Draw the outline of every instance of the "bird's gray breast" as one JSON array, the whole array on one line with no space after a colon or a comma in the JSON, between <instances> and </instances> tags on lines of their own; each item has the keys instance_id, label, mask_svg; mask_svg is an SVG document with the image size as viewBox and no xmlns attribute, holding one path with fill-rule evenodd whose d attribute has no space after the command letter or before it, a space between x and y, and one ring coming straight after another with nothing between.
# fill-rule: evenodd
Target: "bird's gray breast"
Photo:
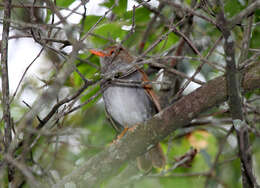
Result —
<instances>
[{"instance_id":1,"label":"bird's gray breast","mask_svg":"<svg viewBox=\"0 0 260 188\"><path fill-rule=\"evenodd\" d=\"M151 117L155 112L155 107L153 103L144 89L140 87L123 86L114 84L112 84L103 92L103 97L105 104L106 109L109 115L119 124L124 127L130 127L139 123L143 122ZM141 74L137 71L123 79L130 80L141 81Z\"/></svg>"}]
</instances>

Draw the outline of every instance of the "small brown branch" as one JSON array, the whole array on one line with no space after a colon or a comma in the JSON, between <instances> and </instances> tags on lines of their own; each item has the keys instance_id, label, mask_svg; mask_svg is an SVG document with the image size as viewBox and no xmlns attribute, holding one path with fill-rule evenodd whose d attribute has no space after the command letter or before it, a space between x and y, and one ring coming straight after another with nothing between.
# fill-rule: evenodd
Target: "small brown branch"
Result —
<instances>
[{"instance_id":1,"label":"small brown branch","mask_svg":"<svg viewBox=\"0 0 260 188\"><path fill-rule=\"evenodd\" d=\"M171 22L162 14L161 13L159 9L154 8L147 3L149 0L147 2L142 0L134 0L137 2L142 5L151 12L158 16L158 18L159 16L161 20L167 25Z\"/></svg>"},{"instance_id":2,"label":"small brown branch","mask_svg":"<svg viewBox=\"0 0 260 188\"><path fill-rule=\"evenodd\" d=\"M29 69L33 64L39 57L42 53L44 49L44 46L33 60L26 68L18 84L18 86L17 86L15 91L10 101L11 104L13 100L14 99L21 84L26 74Z\"/></svg>"},{"instance_id":3,"label":"small brown branch","mask_svg":"<svg viewBox=\"0 0 260 188\"><path fill-rule=\"evenodd\" d=\"M130 30L122 41L121 41L120 45L121 45L130 38L131 35L135 33L135 26L136 28L135 21L135 12L136 8L137 7L133 6L132 22L131 29Z\"/></svg>"},{"instance_id":4,"label":"small brown branch","mask_svg":"<svg viewBox=\"0 0 260 188\"><path fill-rule=\"evenodd\" d=\"M31 185L31 187L36 187L43 188L43 186L39 183L37 182L35 177L34 177L32 173L25 164L18 161L13 158L12 157L12 156L7 154L7 155L4 156L4 158L7 162L11 164L21 171L23 175L27 178L29 185Z\"/></svg>"},{"instance_id":5,"label":"small brown branch","mask_svg":"<svg viewBox=\"0 0 260 188\"><path fill-rule=\"evenodd\" d=\"M114 78L111 80L111 84L112 83L116 85L119 85L133 87L143 87L149 84L171 84L171 82L155 81L142 81L130 80L122 79Z\"/></svg>"},{"instance_id":6,"label":"small brown branch","mask_svg":"<svg viewBox=\"0 0 260 188\"><path fill-rule=\"evenodd\" d=\"M196 70L188 81L186 82L185 83L175 96L174 98L177 98L175 99L179 98L179 97L187 87L190 83L193 80L191 79L195 79L196 75L202 70L202 68L207 61L207 59L209 56L215 49L219 43L222 39L222 35L215 43L213 47L207 55L205 59L204 57L202 63L198 66Z\"/></svg>"},{"instance_id":7,"label":"small brown branch","mask_svg":"<svg viewBox=\"0 0 260 188\"><path fill-rule=\"evenodd\" d=\"M64 19L59 21L60 22L55 23L55 25L58 25L65 22L62 20L67 20L72 14L77 13L77 10L82 6L84 6L85 8L85 4L90 0L83 0L85 1L81 1L81 3L79 3L76 7L69 11L71 12L66 16L62 18ZM58 10L56 10L55 9L55 13L56 15L56 11L58 11L60 8L59 8L54 4L53 4L56 8ZM54 6L50 6L52 10L52 8ZM60 16L59 17L60 19Z\"/></svg>"},{"instance_id":8,"label":"small brown branch","mask_svg":"<svg viewBox=\"0 0 260 188\"><path fill-rule=\"evenodd\" d=\"M183 38L193 51L200 57L201 61L204 61L202 62L206 63L213 68L222 71L213 64L204 58L197 48L193 43L185 34L178 30L179 29L175 26L173 26L172 29L174 32L182 37L183 37Z\"/></svg>"},{"instance_id":9,"label":"small brown branch","mask_svg":"<svg viewBox=\"0 0 260 188\"><path fill-rule=\"evenodd\" d=\"M225 136L225 137L220 140L220 142L218 152L216 156L209 172L211 173L209 174L214 174L212 173L216 170L217 166L220 156L223 151L225 144L229 136L234 130L234 128L232 127ZM205 184L208 185L210 176L208 176L206 181Z\"/></svg>"},{"instance_id":10,"label":"small brown branch","mask_svg":"<svg viewBox=\"0 0 260 188\"><path fill-rule=\"evenodd\" d=\"M55 104L51 110L41 122L40 120L39 126L38 124L37 129L39 129L43 127L51 118L56 112L61 105L62 107L62 105L71 101L75 99L87 88L94 83L90 81L86 81L82 87L73 95L71 97L67 97Z\"/></svg>"},{"instance_id":11,"label":"small brown branch","mask_svg":"<svg viewBox=\"0 0 260 188\"><path fill-rule=\"evenodd\" d=\"M97 93L88 99L88 100L81 104L72 108L73 109L70 109L62 114L64 115L62 116L65 116L75 111L88 104L92 101L98 97L103 93L104 89L100 89Z\"/></svg>"},{"instance_id":12,"label":"small brown branch","mask_svg":"<svg viewBox=\"0 0 260 188\"><path fill-rule=\"evenodd\" d=\"M83 35L85 36L82 36L80 40L81 42L85 40L94 30L101 21L105 18L108 13L112 11L112 10L116 5L116 3L114 4L105 12L103 16L99 18L97 22L92 26L86 34Z\"/></svg>"},{"instance_id":13,"label":"small brown branch","mask_svg":"<svg viewBox=\"0 0 260 188\"><path fill-rule=\"evenodd\" d=\"M44 9L48 9L52 10L51 9L49 6L41 5L35 5L31 3L32 4L26 3L21 3L21 0L19 4L13 3L11 5L12 8L33 8L31 7L36 8ZM79 12L74 11L76 10L72 10L66 7L57 7L61 10L73 11L74 14L83 15ZM0 3L0 7L4 7L5 4L1 2Z\"/></svg>"},{"instance_id":14,"label":"small brown branch","mask_svg":"<svg viewBox=\"0 0 260 188\"><path fill-rule=\"evenodd\" d=\"M67 21L66 20L60 12L58 8L59 7L56 7L55 3L50 0L44 0L48 6L49 6L53 13L55 13L55 15L59 18L61 23L63 24L67 24Z\"/></svg>"},{"instance_id":15,"label":"small brown branch","mask_svg":"<svg viewBox=\"0 0 260 188\"><path fill-rule=\"evenodd\" d=\"M55 79L49 87L39 98L35 104L31 107L31 111L27 113L24 119L25 120L20 123L23 125L19 126L19 130L23 130L25 125L30 125L32 122L35 116L38 117L37 116L42 109L49 105L55 98L60 89L72 72L77 70L77 68L73 62L74 62L77 57L78 50L80 50L82 46L81 47L81 42L88 37L88 36L102 20L112 9L115 5L115 3L91 28L80 40L76 42L76 41L72 44L73 48L73 50L68 56L70 57L67 59L65 58L67 61L64 65ZM39 129L45 125L53 116L60 106L77 98L92 82L84 79L84 86L76 93L71 97L65 98L61 101L54 105L50 112L48 113L46 117L41 120L37 128ZM46 1L53 7L51 7L54 12L59 15L59 11L51 1L47 0ZM12 151L14 151L18 148L19 148L23 145L23 141L22 141L17 144L12 145ZM63 54L55 49L54 49L46 44L45 45L44 43L45 47L50 48L56 52L64 56L64 54ZM79 70L78 73L80 74ZM32 148L28 148L30 149L27 152Z\"/></svg>"},{"instance_id":16,"label":"small brown branch","mask_svg":"<svg viewBox=\"0 0 260 188\"><path fill-rule=\"evenodd\" d=\"M23 121L20 121L19 125L16 127L18 127L18 131L24 131L25 127L31 126L34 119L40 112L42 110L51 105L51 104L55 99L61 88L67 79L76 68L76 66L74 62L81 47L80 42L76 42L74 43L73 44L73 49L71 53L70 52L69 57L55 78L49 86L48 89L43 92L38 98L35 103L31 106L31 110L25 115ZM29 139L25 139L17 143L12 143L10 148L11 152L13 152L22 147L26 144L31 144L32 140L33 141L34 137L30 137L33 135L28 135ZM26 147L23 151L24 155L31 150L31 147ZM39 125L42 125L41 121ZM45 123L47 122L45 119Z\"/></svg>"},{"instance_id":17,"label":"small brown branch","mask_svg":"<svg viewBox=\"0 0 260 188\"><path fill-rule=\"evenodd\" d=\"M183 6L180 4L176 3L172 1L166 0L164 0L160 1L171 6L178 9L183 11L184 12L188 13L194 16L196 16L205 20L214 25L216 25L215 21L206 16L203 15L198 13L194 10L188 7Z\"/></svg>"},{"instance_id":18,"label":"small brown branch","mask_svg":"<svg viewBox=\"0 0 260 188\"><path fill-rule=\"evenodd\" d=\"M200 85L203 85L204 83L204 82L195 78L192 78L188 76L184 73L172 68L171 68L168 66L161 63L153 62L150 63L150 64L155 67L157 67L165 69L165 71L176 75L182 78L189 80L191 80L191 81Z\"/></svg>"},{"instance_id":19,"label":"small brown branch","mask_svg":"<svg viewBox=\"0 0 260 188\"><path fill-rule=\"evenodd\" d=\"M250 15L255 11L260 8L260 0L258 0L248 6L246 8L236 15L232 17L227 26L230 30L231 29L236 26L236 25L241 23L243 19L244 19Z\"/></svg>"},{"instance_id":20,"label":"small brown branch","mask_svg":"<svg viewBox=\"0 0 260 188\"><path fill-rule=\"evenodd\" d=\"M51 24L33 24L21 21L13 20L9 18L10 19L5 19L6 22L12 23L18 26L9 25L11 26L9 27L13 27L19 30L22 30L34 28L41 30L43 33L46 29L47 28L62 29L62 28L56 26ZM0 23L3 23L3 19L1 17L0 19Z\"/></svg>"},{"instance_id":21,"label":"small brown branch","mask_svg":"<svg viewBox=\"0 0 260 188\"><path fill-rule=\"evenodd\" d=\"M241 53L239 61L239 64L247 59L249 50L251 34L252 30L254 16L253 15L249 17L248 18L246 21L247 24L244 27L243 41L242 42Z\"/></svg>"},{"instance_id":22,"label":"small brown branch","mask_svg":"<svg viewBox=\"0 0 260 188\"><path fill-rule=\"evenodd\" d=\"M169 81L173 84L169 85L162 85L160 89L160 94L161 92L160 99L161 103L163 107L167 106L171 103L173 98L177 92L180 86L180 83L182 79L177 79L176 75L172 74L170 74L165 68L162 79L163 80ZM182 21L183 27L184 36L189 36L192 30L193 22L193 15L186 14L183 18L179 23L181 23ZM185 53L184 50L185 43L188 42L184 39L183 35L181 39L180 39L174 55L178 57ZM177 71L178 70L177 66L178 60L178 58L176 58L171 60L170 64L170 68ZM175 28L174 33L176 29L176 25L170 24L170 28ZM191 6L195 6L196 2L192 1Z\"/></svg>"},{"instance_id":23,"label":"small brown branch","mask_svg":"<svg viewBox=\"0 0 260 188\"><path fill-rule=\"evenodd\" d=\"M153 27L154 27L157 17L158 19L158 14L154 14L154 15L147 25L145 32L143 34L142 39L139 45L138 44L139 49L138 50L138 54L141 54L143 51L144 47L149 35L149 33L151 33ZM158 10L159 12L163 9L164 5L164 4L159 3L161 4L159 5Z\"/></svg>"}]
</instances>

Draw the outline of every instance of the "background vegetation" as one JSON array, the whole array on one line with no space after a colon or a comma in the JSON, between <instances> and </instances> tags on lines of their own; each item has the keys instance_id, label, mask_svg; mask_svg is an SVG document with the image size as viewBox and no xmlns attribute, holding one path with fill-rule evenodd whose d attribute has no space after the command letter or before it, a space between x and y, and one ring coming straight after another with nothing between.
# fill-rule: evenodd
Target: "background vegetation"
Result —
<instances>
[{"instance_id":1,"label":"background vegetation","mask_svg":"<svg viewBox=\"0 0 260 188\"><path fill-rule=\"evenodd\" d=\"M231 188L244 187L256 187L260 177L260 123L260 110L259 83L253 83L254 87L240 88L244 74L251 67L258 72L251 77L259 81L260 29L260 2L252 0L213 0L149 1L136 0L134 7L126 0L107 0L99 4L104 10L92 15L88 0L34 0L7 0L0 1L1 21L3 27L1 43L1 77L0 140L0 187L63 187L77 187L157 187L167 188L174 187L227 187ZM155 139L160 140L167 158L166 169L153 169L147 173L139 172L135 166L135 154L127 159L122 159L109 174L106 166L101 167L94 160L99 160L108 153L116 134L105 117L104 107L101 97L100 83L111 78L105 78L100 73L99 58L89 53L89 48L104 48L114 44L121 44L137 58L150 78L160 98L163 108L173 108L178 101L195 113L196 110L189 101L181 101L182 97L194 91L194 87L205 86L210 80L224 75L228 80L216 86L216 99L227 91L222 89L223 85L227 85L229 98L223 97L196 115L186 116L187 121L176 130L172 129ZM11 41L14 45L25 38L29 38L39 50L38 54L27 61L28 65L19 79L19 85L9 92L12 75L8 75L7 46ZM36 63L39 67L32 76L27 76L28 72ZM72 16L77 16L76 23L70 23ZM10 51L9 59L19 52ZM116 155L114 155L110 162L116 164ZM30 48L23 53L30 53ZM247 170L241 174L242 168ZM166 112L169 117L174 115ZM111 158L103 157L104 161Z\"/></svg>"}]
</instances>

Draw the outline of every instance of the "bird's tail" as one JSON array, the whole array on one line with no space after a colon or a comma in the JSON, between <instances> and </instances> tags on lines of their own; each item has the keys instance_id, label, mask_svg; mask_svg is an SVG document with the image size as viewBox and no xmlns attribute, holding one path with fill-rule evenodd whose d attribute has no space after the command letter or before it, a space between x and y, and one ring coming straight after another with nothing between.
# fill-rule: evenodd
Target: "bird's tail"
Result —
<instances>
[{"instance_id":1,"label":"bird's tail","mask_svg":"<svg viewBox=\"0 0 260 188\"><path fill-rule=\"evenodd\" d=\"M166 158L163 152L160 144L159 143L149 151L143 155L138 157L137 160L137 165L140 170L144 171L148 171L153 167L158 168L162 168L164 167L166 162Z\"/></svg>"}]
</instances>

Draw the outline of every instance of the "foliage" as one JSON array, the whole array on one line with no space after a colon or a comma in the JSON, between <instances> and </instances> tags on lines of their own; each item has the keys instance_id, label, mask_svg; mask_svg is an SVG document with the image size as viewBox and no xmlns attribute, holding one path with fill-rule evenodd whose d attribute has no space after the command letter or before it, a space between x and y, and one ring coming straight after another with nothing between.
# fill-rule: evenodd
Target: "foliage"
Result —
<instances>
[{"instance_id":1,"label":"foliage","mask_svg":"<svg viewBox=\"0 0 260 188\"><path fill-rule=\"evenodd\" d=\"M148 59L152 57L175 56L185 56L176 67L169 67L169 61L159 62L170 68L174 68L190 77L187 73L198 69L202 63L201 58L186 41L181 54L175 54L183 37L176 30L187 35L193 45L208 62L201 69L201 76L207 81L224 74L221 70L225 67L225 54L223 48L223 41L216 42L222 34L216 26L201 17L193 16L192 23L184 19L191 15L167 4L157 13L158 8L147 3L139 4L134 9L127 11L127 0L108 0L99 5L108 10L112 7L112 11L96 25L101 16L93 15L82 16L79 23L75 25L76 29L74 34L81 37L90 32L83 42L85 47L81 49L72 63L78 69L67 77L57 95L35 115L29 125L25 120L31 109L37 101L24 101L30 105L22 104L22 96L32 90L34 94L40 98L58 76L71 54L65 47L74 45L75 38L69 36L67 27L75 27L64 23L57 25L50 23L55 12L50 8L36 8L30 9L28 5L33 5L30 0L24 2L14 1L12 11L11 27L14 35L18 38L28 36L45 49L42 55L52 66L51 70L45 71L46 74L36 73L39 78L43 78L42 82L31 77L24 80L11 104L11 113L14 123L13 145L17 147L11 155L21 164L25 165L25 171L16 167L16 172L14 177L19 179L16 183L22 187L29 187L33 185L24 173L27 172L34 177L36 181L48 187L79 167L92 157L104 150L117 137L105 115L104 106L101 96L101 89L100 84L103 78L100 73L99 58L89 53L88 48L103 48L115 43L124 42L123 46L136 56L140 56L165 34L165 37L141 58ZM237 153L237 143L234 131L227 140L226 136L232 123L227 104L221 104L205 112L191 122L188 128L177 130L162 141L163 150L167 157L167 164L164 170L160 169L154 169L148 174L137 173L141 176L126 184L136 188L155 187L169 188L174 187L220 187L241 188L241 178L240 163ZM245 107L246 119L250 127L250 139L252 147L255 175L260 178L259 123L259 90L245 94ZM51 110L56 103L72 96L80 90L86 82L82 77L94 83L86 88L79 96L60 107L44 125L42 129L38 128L44 118ZM238 14L247 7L250 1L226 0L224 4L225 15L230 18ZM245 29L244 25L250 24L247 17L232 30L232 35L236 43L236 59L239 59ZM216 1L206 1L206 6L199 0L196 12L214 20L221 8L213 3ZM260 39L260 27L253 25L248 55L247 59L259 53ZM7 171L3 161L6 156L4 146L1 142L0 149L0 187L7 187L8 181ZM189 166L181 165L174 169L169 171L177 162L177 158L187 153L191 148L195 148L199 151ZM56 0L56 7L58 11L67 9L72 10L72 5L76 1L68 0ZM151 78L156 79L160 68L148 63L143 66ZM179 91L187 79L177 76L178 84L171 82ZM41 23L39 19L33 20L29 10L34 10L44 23L38 26L36 22ZM253 24L259 23L260 17L260 10L254 12ZM5 132L3 118L0 123L0 133L1 141ZM182 1L181 5L192 8L192 1ZM213 169L212 168L222 146L223 150ZM105 187L109 186L110 180L106 180L101 186ZM129 35L130 31L123 29L126 25L134 32ZM40 3L35 5L50 7L50 4ZM255 59L252 63L259 62L259 54ZM155 17L151 27L148 28L150 21ZM167 34L172 27L176 27L174 31ZM0 114L3 117L3 109L1 105ZM1 21L4 10L1 6ZM56 39L61 42L55 43L52 39ZM156 92L161 96L161 89ZM14 144L23 142L22 146ZM88 2L85 7L88 13ZM39 64L46 64L42 60ZM120 172L124 171L125 165ZM80 108L74 110L75 106ZM37 27L33 28L34 23Z\"/></svg>"}]
</instances>

